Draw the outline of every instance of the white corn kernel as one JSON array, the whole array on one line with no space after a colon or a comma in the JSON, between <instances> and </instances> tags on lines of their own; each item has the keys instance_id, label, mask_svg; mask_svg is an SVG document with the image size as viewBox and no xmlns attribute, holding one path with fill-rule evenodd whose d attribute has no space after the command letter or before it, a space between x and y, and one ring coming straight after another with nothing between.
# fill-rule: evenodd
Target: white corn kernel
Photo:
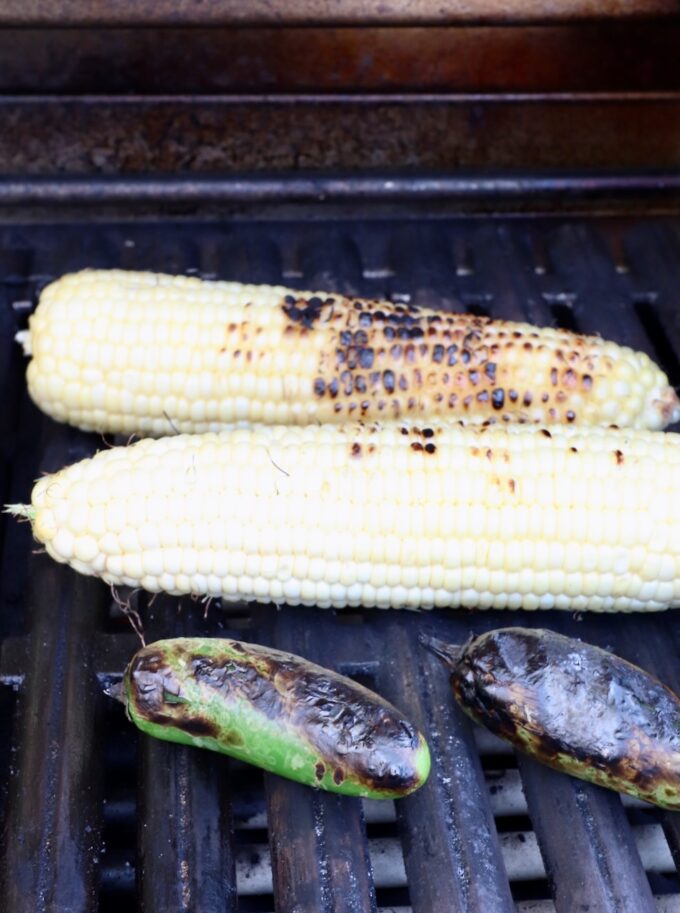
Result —
<instances>
[{"instance_id":1,"label":"white corn kernel","mask_svg":"<svg viewBox=\"0 0 680 913\"><path fill-rule=\"evenodd\" d=\"M482 608L548 608L628 611L680 605L680 525L674 509L680 501L680 436L645 432L554 427L548 438L532 426L508 425L483 429L443 423L431 425L437 454L422 450L422 426L405 421L395 426L252 427L202 436L178 436L105 451L35 484L33 531L55 559L116 584L147 586L150 590L337 607L349 605L408 608L461 605ZM642 522L653 504L654 523ZM508 501L499 505L499 492L507 492Z\"/></svg>"}]
</instances>

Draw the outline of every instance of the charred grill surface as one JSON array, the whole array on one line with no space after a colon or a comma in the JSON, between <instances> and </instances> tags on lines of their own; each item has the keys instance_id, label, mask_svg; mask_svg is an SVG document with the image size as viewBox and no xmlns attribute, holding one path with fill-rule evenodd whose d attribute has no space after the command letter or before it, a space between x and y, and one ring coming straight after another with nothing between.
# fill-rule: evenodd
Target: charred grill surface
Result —
<instances>
[{"instance_id":1,"label":"charred grill surface","mask_svg":"<svg viewBox=\"0 0 680 913\"><path fill-rule=\"evenodd\" d=\"M652 913L680 897L678 815L629 804L612 793L511 755L497 743L483 741L452 699L447 677L417 644L421 631L460 645L472 635L511 624L548 628L606 647L679 689L677 614L604 618L472 612L358 613L208 607L167 597L148 602L135 595L149 641L176 636L216 636L271 645L358 679L393 703L425 734L432 751L433 769L428 783L381 817L355 798L325 794L264 774L219 755L137 736L120 705L103 695L140 646L107 589L96 581L75 585L75 574L33 551L29 526L0 516L0 818L2 823L0 909L32 913L62 909L87 913L193 911L319 910L323 913L369 913L397 906L421 913L450 908L485 913L525 913L534 901L552 902L560 913L579 907L608 913ZM272 221L74 223L0 225L0 498L3 503L23 501L38 475L106 446L102 439L63 427L40 415L25 394L24 361L12 335L24 326L39 289L61 273L89 266L153 269L298 287L433 306L596 333L641 350L658 360L676 387L680 381L680 220L600 219L482 221L433 217L414 203L408 219L327 222L311 205L303 220L281 211ZM309 304L290 315L302 325L313 318Z\"/></svg>"}]
</instances>

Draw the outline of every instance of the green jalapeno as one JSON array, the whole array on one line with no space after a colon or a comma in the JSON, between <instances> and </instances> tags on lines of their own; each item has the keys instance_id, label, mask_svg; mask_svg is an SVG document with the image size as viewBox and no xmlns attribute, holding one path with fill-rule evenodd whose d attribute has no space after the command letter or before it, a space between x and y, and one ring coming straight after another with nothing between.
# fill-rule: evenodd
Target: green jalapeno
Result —
<instances>
[{"instance_id":1,"label":"green jalapeno","mask_svg":"<svg viewBox=\"0 0 680 913\"><path fill-rule=\"evenodd\" d=\"M494 630L472 639L462 647L446 644L434 638L422 637L420 641L440 658L451 671L453 694L464 711L475 721L529 755L558 770L669 809L680 809L680 698L651 675L636 666L600 648L545 630L517 628Z\"/></svg>"},{"instance_id":2,"label":"green jalapeno","mask_svg":"<svg viewBox=\"0 0 680 913\"><path fill-rule=\"evenodd\" d=\"M429 749L422 735L396 708L360 684L290 653L234 640L202 638L179 638L155 642L141 649L130 662L124 674L120 696L132 721L144 732L155 737L219 751L304 784L347 795L377 798L397 798L411 793L426 781L430 766Z\"/></svg>"}]
</instances>

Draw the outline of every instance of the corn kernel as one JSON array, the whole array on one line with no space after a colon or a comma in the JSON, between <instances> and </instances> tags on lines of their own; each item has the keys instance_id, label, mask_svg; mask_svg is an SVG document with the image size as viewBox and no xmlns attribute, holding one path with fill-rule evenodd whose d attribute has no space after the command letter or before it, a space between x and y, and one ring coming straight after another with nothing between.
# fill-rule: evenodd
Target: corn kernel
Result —
<instances>
[{"instance_id":1,"label":"corn kernel","mask_svg":"<svg viewBox=\"0 0 680 913\"><path fill-rule=\"evenodd\" d=\"M680 539L674 507L680 502L680 436L604 429L554 428L549 438L533 427L514 425L484 429L448 424L434 425L437 459L411 445L422 442L422 427L403 420L398 426L251 427L201 437L182 435L106 451L36 483L32 509L33 531L54 558L115 585L123 583L171 592L329 606L360 605L401 608L445 606L586 609L601 611L626 611L680 604ZM354 444L375 449L370 458L357 461ZM650 503L658 516L651 526L642 521ZM498 491L508 490L508 502L499 507ZM398 475L386 473L385 466L401 466ZM508 479L520 478L511 493ZM272 459L287 472L272 467Z\"/></svg>"}]
</instances>

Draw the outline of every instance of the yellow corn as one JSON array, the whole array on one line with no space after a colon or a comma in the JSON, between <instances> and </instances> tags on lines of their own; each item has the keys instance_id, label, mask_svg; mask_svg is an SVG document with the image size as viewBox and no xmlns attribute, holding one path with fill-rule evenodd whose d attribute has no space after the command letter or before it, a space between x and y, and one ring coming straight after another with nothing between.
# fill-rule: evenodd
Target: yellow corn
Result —
<instances>
[{"instance_id":1,"label":"yellow corn","mask_svg":"<svg viewBox=\"0 0 680 913\"><path fill-rule=\"evenodd\" d=\"M293 292L289 289L121 271L86 271L61 278L45 289L27 330L19 335L30 360L27 385L34 400L50 416L88 430L157 436L177 432L216 431L235 421L293 424L410 417L617 425L658 429L680 418L680 404L666 377L646 355L597 338L556 330L382 302L352 300L323 292Z\"/></svg>"},{"instance_id":2,"label":"yellow corn","mask_svg":"<svg viewBox=\"0 0 680 913\"><path fill-rule=\"evenodd\" d=\"M393 425L258 426L213 434L170 437L103 451L35 484L31 505L9 509L32 519L34 534L54 559L109 582L171 593L327 607L360 606L423 608L452 606L610 611L651 610L680 605L680 435L599 428L508 426L418 425L406 422Z\"/></svg>"}]
</instances>

